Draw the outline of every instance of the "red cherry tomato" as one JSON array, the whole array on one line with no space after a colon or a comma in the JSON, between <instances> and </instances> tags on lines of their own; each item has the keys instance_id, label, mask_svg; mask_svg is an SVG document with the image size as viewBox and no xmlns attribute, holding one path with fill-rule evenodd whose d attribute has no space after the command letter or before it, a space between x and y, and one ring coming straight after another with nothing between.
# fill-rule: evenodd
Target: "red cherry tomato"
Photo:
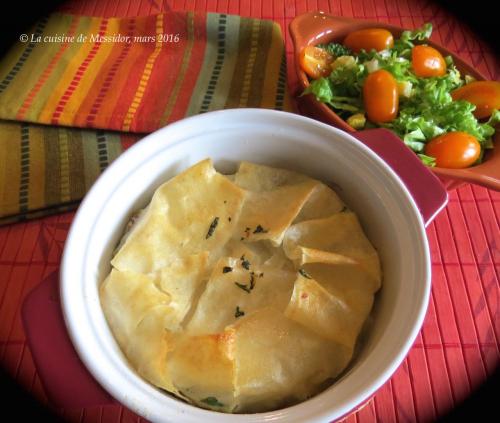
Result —
<instances>
[{"instance_id":1,"label":"red cherry tomato","mask_svg":"<svg viewBox=\"0 0 500 423\"><path fill-rule=\"evenodd\" d=\"M330 65L335 58L325 50L314 46L308 46L301 50L299 61L302 70L309 76L314 79L329 75L332 69Z\"/></svg>"},{"instance_id":2,"label":"red cherry tomato","mask_svg":"<svg viewBox=\"0 0 500 423\"><path fill-rule=\"evenodd\" d=\"M489 117L494 109L500 109L500 82L492 81L474 81L451 92L453 100L465 100L477 106L474 112L475 117L479 119Z\"/></svg>"},{"instance_id":3,"label":"red cherry tomato","mask_svg":"<svg viewBox=\"0 0 500 423\"><path fill-rule=\"evenodd\" d=\"M459 131L453 131L433 138L425 147L425 154L436 159L436 166L444 168L454 168L459 169L469 167L479 158L481 150L480 144L475 137L467 133Z\"/></svg>"},{"instance_id":4,"label":"red cherry tomato","mask_svg":"<svg viewBox=\"0 0 500 423\"><path fill-rule=\"evenodd\" d=\"M379 28L366 28L349 33L342 43L354 52L357 53L363 49L367 51L374 49L377 51L392 48L394 44L394 39L392 34L388 30Z\"/></svg>"},{"instance_id":5,"label":"red cherry tomato","mask_svg":"<svg viewBox=\"0 0 500 423\"><path fill-rule=\"evenodd\" d=\"M369 119L373 122L380 123L392 121L397 115L399 106L399 99L397 83L391 73L383 69L381 69L368 75L363 86L363 97L365 110Z\"/></svg>"},{"instance_id":6,"label":"red cherry tomato","mask_svg":"<svg viewBox=\"0 0 500 423\"><path fill-rule=\"evenodd\" d=\"M446 73L446 63L441 53L432 47L425 45L417 45L412 50L412 66L415 74L419 77L432 77L441 76Z\"/></svg>"}]
</instances>

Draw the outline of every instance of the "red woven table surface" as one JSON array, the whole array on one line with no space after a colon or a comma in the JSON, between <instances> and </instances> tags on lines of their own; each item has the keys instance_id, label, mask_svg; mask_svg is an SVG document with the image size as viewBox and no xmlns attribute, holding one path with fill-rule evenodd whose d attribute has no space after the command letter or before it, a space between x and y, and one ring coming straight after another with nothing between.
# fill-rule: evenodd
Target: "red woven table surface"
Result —
<instances>
[{"instance_id":1,"label":"red woven table surface","mask_svg":"<svg viewBox=\"0 0 500 423\"><path fill-rule=\"evenodd\" d=\"M450 193L450 204L427 229L432 257L433 284L431 300L423 328L408 356L393 376L364 407L346 418L346 422L393 422L432 421L459 404L492 375L500 361L499 343L500 331L499 307L500 239L499 221L500 213L500 194L475 186L466 186ZM287 48L289 82L293 90L296 79L293 70L292 44L286 28L294 16L309 10L322 10L333 14L386 22L412 28L430 20L434 24L436 40L463 57L487 76L498 81L500 75L498 59L468 29L433 3L414 0L330 1L281 0L277 1L223 0L190 1L128 0L73 0L62 8L64 12L98 16L129 16L155 14L168 9L210 11L273 19L282 26ZM0 365L44 404L48 402L35 368L22 326L20 311L24 298L41 280L58 268L65 239L74 214L67 213L38 220L0 228ZM82 409L58 410L67 420L89 423L100 422L126 422L143 420L121 405L110 405Z\"/></svg>"}]
</instances>

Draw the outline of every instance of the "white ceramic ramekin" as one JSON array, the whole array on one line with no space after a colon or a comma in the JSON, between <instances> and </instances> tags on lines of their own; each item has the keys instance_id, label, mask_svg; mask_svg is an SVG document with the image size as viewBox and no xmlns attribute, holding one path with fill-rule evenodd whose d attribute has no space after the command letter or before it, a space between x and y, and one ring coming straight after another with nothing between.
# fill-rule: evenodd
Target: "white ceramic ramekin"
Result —
<instances>
[{"instance_id":1,"label":"white ceramic ramekin","mask_svg":"<svg viewBox=\"0 0 500 423\"><path fill-rule=\"evenodd\" d=\"M255 109L237 109L209 113L180 121L151 134L132 147L116 160L97 181L82 203L73 222L65 247L61 270L61 297L65 321L73 343L82 360L99 383L119 401L147 419L157 422L280 422L331 421L344 415L367 400L392 374L404 359L420 328L426 311L430 290L430 258L423 220L413 199L402 182L387 164L355 138L337 129L304 117L288 113ZM126 362L111 333L100 306L98 286L110 270L111 255L131 214L148 203L155 189L162 183L207 156L213 159L217 169L223 172L234 172L238 162L244 160L296 170L335 186L348 205L357 213L368 236L380 253L384 272L383 289L378 293L373 314L373 324L359 355L346 374L330 388L309 400L295 406L267 413L242 415L229 415L200 409L182 402L155 388L140 378Z\"/></svg>"}]
</instances>

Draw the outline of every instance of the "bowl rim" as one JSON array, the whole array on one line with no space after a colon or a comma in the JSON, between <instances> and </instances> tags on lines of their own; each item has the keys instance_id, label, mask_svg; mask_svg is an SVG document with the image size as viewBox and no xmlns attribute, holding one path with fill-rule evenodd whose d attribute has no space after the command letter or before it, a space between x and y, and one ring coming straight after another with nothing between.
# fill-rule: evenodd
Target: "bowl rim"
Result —
<instances>
[{"instance_id":1,"label":"bowl rim","mask_svg":"<svg viewBox=\"0 0 500 423\"><path fill-rule=\"evenodd\" d=\"M244 421L248 422L267 421L289 421L299 416L299 421L304 421L301 412L306 414L308 419L322 420L342 417L362 405L389 379L407 355L422 326L430 296L431 275L430 254L423 220L414 201L406 188L389 166L373 152L352 136L338 129L306 117L286 112L261 109L235 109L211 112L184 119L152 133L123 153L98 179L84 199L76 214L68 234L62 257L60 272L60 291L63 316L69 335L77 353L94 378L115 398L137 413L150 418L143 408L121 392L121 387L116 386L108 377L102 374L100 367L96 362L87 347L87 332L81 334L81 322L74 312L75 261L85 264L84 258L75 257L85 236L90 240L89 230L95 223L87 221L87 213L99 199L102 190L106 191L106 183L114 178L135 156L167 142L158 140L159 136L169 142L162 148L167 149L186 141L186 138L172 143L166 135L170 132L194 129L198 123L201 128L206 128L203 124L217 118L225 118L231 121L240 118L257 122L266 119L291 120L298 124L315 126L321 130L336 133L351 143L355 143L362 153L367 155L387 172L396 183L413 214L412 218L416 225L415 232L419 238L415 242L421 250L422 259L425 264L423 271L425 277L423 294L415 317L406 339L398 342L397 352L388 364L368 386L362 394L357 394L335 414L331 408L320 408L305 412L307 407L322 402L318 399L328 393L324 391L308 400L293 406L270 412L238 415L220 413L201 409L172 398L178 408L176 417L186 419L190 413L192 418L201 417L208 421Z\"/></svg>"},{"instance_id":2,"label":"bowl rim","mask_svg":"<svg viewBox=\"0 0 500 423\"><path fill-rule=\"evenodd\" d=\"M355 25L357 29L372 27L387 29L394 35L399 34L406 29L402 27L384 22L331 15L320 11L312 11L299 14L290 22L289 27L293 45L295 62L294 66L301 92L309 85L308 78L300 66L299 57L302 48L308 45L315 45L328 39L334 38L333 29L327 29L328 21L334 25L339 25L341 29L349 25ZM478 165L463 169L453 169L433 167L431 171L441 178L473 183L478 184L493 190L500 191L500 147L496 145L486 161ZM328 106L316 100L312 94L303 97L306 107L313 110L315 115L324 122L350 132L358 131L352 127ZM444 55L452 57L457 68L462 72L467 72L479 81L489 79L458 55L440 44L432 40L425 42L439 51ZM493 137L495 144L500 144L500 129L497 129ZM318 29L311 29L313 26Z\"/></svg>"}]
</instances>

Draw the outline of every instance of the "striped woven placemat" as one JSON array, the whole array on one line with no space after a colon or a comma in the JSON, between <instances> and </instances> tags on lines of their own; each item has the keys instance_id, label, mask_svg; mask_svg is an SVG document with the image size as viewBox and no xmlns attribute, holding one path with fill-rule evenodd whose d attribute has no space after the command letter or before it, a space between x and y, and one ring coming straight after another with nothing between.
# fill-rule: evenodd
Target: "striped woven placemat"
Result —
<instances>
[{"instance_id":1,"label":"striped woven placemat","mask_svg":"<svg viewBox=\"0 0 500 423\"><path fill-rule=\"evenodd\" d=\"M75 206L105 167L131 143L140 138L140 134L148 133L184 117L219 109L242 107L258 107L290 110L290 104L286 89L286 66L283 40L279 25L269 20L247 18L221 13L169 12L147 16L123 18L106 18L56 13L39 21L9 52L0 62L0 224L66 210Z\"/></svg>"}]
</instances>

